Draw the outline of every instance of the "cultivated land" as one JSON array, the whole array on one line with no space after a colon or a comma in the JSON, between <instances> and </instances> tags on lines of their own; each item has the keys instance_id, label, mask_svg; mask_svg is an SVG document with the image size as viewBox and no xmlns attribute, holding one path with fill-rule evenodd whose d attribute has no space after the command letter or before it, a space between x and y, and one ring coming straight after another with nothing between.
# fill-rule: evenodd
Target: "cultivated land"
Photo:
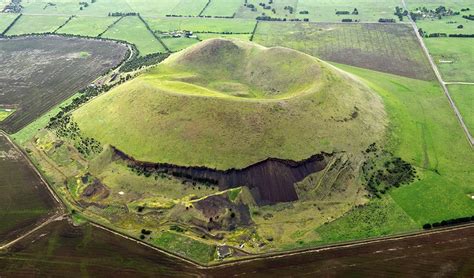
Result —
<instances>
[{"instance_id":1,"label":"cultivated land","mask_svg":"<svg viewBox=\"0 0 474 278\"><path fill-rule=\"evenodd\" d=\"M54 207L57 205L45 185L20 152L11 144L2 132L0 135L0 188L2 193L0 197L0 243L3 244L13 239L47 217L55 213Z\"/></svg>"},{"instance_id":2,"label":"cultivated land","mask_svg":"<svg viewBox=\"0 0 474 278\"><path fill-rule=\"evenodd\" d=\"M161 52L165 52L165 48L163 46L153 35L146 27L143 23L138 17L132 16L127 16L122 19L117 23L107 30L101 37L126 41L135 45L139 51L140 55L146 55L152 53Z\"/></svg>"},{"instance_id":3,"label":"cultivated land","mask_svg":"<svg viewBox=\"0 0 474 278\"><path fill-rule=\"evenodd\" d=\"M15 108L15 113L1 123L2 128L11 133L16 132L56 105L74 94L80 89L88 85L96 78L121 62L125 57L127 49L125 46L111 42L106 42L50 36L52 37L27 37L0 40L0 55L3 65L0 69L0 73L3 77L0 81L0 89L2 93L0 97L0 108Z\"/></svg>"},{"instance_id":4,"label":"cultivated land","mask_svg":"<svg viewBox=\"0 0 474 278\"><path fill-rule=\"evenodd\" d=\"M462 115L465 122L469 129L472 135L474 132L474 84L470 85L450 85L448 86L450 93Z\"/></svg>"},{"instance_id":5,"label":"cultivated land","mask_svg":"<svg viewBox=\"0 0 474 278\"><path fill-rule=\"evenodd\" d=\"M311 55L330 61L352 65L395 74L427 80L433 80L434 76L410 26L398 24L394 25L388 24L342 24L278 22L259 22L253 41L266 46L284 46L302 51Z\"/></svg>"}]
</instances>

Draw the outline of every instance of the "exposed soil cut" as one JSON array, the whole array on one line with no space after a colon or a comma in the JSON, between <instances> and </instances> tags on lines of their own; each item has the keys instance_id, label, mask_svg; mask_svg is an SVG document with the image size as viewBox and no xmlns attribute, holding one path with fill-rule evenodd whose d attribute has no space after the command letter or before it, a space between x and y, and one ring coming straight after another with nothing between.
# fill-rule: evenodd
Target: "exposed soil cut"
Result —
<instances>
[{"instance_id":1,"label":"exposed soil cut","mask_svg":"<svg viewBox=\"0 0 474 278\"><path fill-rule=\"evenodd\" d=\"M314 155L307 159L298 161L270 158L254 164L242 169L217 170L204 167L187 167L162 163L151 163L138 161L117 149L112 147L117 155L121 158L126 160L131 166L140 168L147 172L164 172L177 177L218 185L220 189L226 189L241 186L245 186L249 187L257 203L262 204L294 201L299 199L293 185L302 180L307 176L311 174L323 170L327 164L326 158L332 155L324 153Z\"/></svg>"}]
</instances>

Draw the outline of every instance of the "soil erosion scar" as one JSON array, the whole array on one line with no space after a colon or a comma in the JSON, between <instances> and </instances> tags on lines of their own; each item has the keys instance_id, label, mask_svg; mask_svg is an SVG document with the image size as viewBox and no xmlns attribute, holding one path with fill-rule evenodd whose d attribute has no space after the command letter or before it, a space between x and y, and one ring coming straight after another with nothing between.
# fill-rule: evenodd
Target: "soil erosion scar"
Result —
<instances>
[{"instance_id":1,"label":"soil erosion scar","mask_svg":"<svg viewBox=\"0 0 474 278\"><path fill-rule=\"evenodd\" d=\"M274 158L269 158L242 169L237 169L219 170L203 167L188 167L162 163L151 163L138 161L117 149L113 147L116 155L125 160L131 165L135 167L139 167L148 172L163 172L187 179L209 182L218 185L220 189L224 189L241 186L248 186L258 204L264 204L299 200L293 184L302 180L309 175L322 170L326 167L327 163L325 158L331 156L331 154L321 153L300 161L287 160Z\"/></svg>"}]
</instances>

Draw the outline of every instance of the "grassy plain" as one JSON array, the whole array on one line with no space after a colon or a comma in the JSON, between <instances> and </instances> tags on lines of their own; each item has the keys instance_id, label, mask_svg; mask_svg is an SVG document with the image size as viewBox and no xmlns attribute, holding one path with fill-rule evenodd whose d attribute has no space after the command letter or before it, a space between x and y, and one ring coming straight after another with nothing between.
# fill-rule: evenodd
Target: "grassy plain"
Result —
<instances>
[{"instance_id":1,"label":"grassy plain","mask_svg":"<svg viewBox=\"0 0 474 278\"><path fill-rule=\"evenodd\" d=\"M7 33L6 35L17 35L35 33L40 33L53 32L69 18L66 16L49 16L27 15L23 15L13 26Z\"/></svg>"},{"instance_id":2,"label":"grassy plain","mask_svg":"<svg viewBox=\"0 0 474 278\"><path fill-rule=\"evenodd\" d=\"M435 79L432 71L424 55L410 26L399 24L342 24L279 22L259 22L253 41L266 46L284 46L295 49L326 60L375 70L415 78L430 80Z\"/></svg>"},{"instance_id":3,"label":"grassy plain","mask_svg":"<svg viewBox=\"0 0 474 278\"><path fill-rule=\"evenodd\" d=\"M424 40L426 45L436 64L441 72L444 81L449 81L456 82L454 81L474 82L474 69L472 66L474 63L474 45L471 38L425 38Z\"/></svg>"},{"instance_id":4,"label":"grassy plain","mask_svg":"<svg viewBox=\"0 0 474 278\"><path fill-rule=\"evenodd\" d=\"M101 33L107 29L107 27L118 19L115 17L102 17L78 16L73 19L58 31L58 33L70 34L86 36L93 36L93 37L97 36Z\"/></svg>"},{"instance_id":5,"label":"grassy plain","mask_svg":"<svg viewBox=\"0 0 474 278\"><path fill-rule=\"evenodd\" d=\"M453 99L457 107L462 115L466 125L472 134L474 134L474 85L448 85L449 92Z\"/></svg>"},{"instance_id":6,"label":"grassy plain","mask_svg":"<svg viewBox=\"0 0 474 278\"><path fill-rule=\"evenodd\" d=\"M135 44L141 55L145 55L153 53L162 52L166 52L164 48L160 42L148 31L146 27L143 23L138 17L134 16L128 16L121 20L101 36L106 38L123 40L131 43Z\"/></svg>"}]
</instances>

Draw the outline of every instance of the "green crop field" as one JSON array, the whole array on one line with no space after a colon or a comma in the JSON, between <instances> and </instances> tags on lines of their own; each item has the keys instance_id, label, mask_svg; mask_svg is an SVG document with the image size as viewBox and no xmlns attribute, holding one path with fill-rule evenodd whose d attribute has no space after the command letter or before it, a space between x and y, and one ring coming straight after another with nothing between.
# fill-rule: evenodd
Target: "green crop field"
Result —
<instances>
[{"instance_id":1,"label":"green crop field","mask_svg":"<svg viewBox=\"0 0 474 278\"><path fill-rule=\"evenodd\" d=\"M0 33L2 33L13 21L17 16L18 15L12 14L8 14L0 13Z\"/></svg>"},{"instance_id":2,"label":"green crop field","mask_svg":"<svg viewBox=\"0 0 474 278\"><path fill-rule=\"evenodd\" d=\"M474 45L472 39L468 38L426 38L424 41L429 51L442 74L444 81L448 81L455 82L459 81L470 82L474 82L474 69L472 66L474 62Z\"/></svg>"},{"instance_id":3,"label":"green crop field","mask_svg":"<svg viewBox=\"0 0 474 278\"><path fill-rule=\"evenodd\" d=\"M259 22L253 41L266 46L273 46L280 45L299 50L328 61L338 62L395 74L429 80L435 78L410 26L406 25L374 24L335 24L313 23L287 23Z\"/></svg>"},{"instance_id":4,"label":"green crop field","mask_svg":"<svg viewBox=\"0 0 474 278\"><path fill-rule=\"evenodd\" d=\"M228 33L251 33L254 28L256 22L254 20L238 19L203 18L151 18L145 18L153 31L158 32L164 32L180 30L186 30L196 32L205 32Z\"/></svg>"},{"instance_id":5,"label":"green crop field","mask_svg":"<svg viewBox=\"0 0 474 278\"><path fill-rule=\"evenodd\" d=\"M76 35L89 36L93 36L93 37L97 36L101 33L106 30L109 25L110 25L118 19L117 17L96 17L84 16L80 16L74 18L58 31L57 33L72 34Z\"/></svg>"},{"instance_id":6,"label":"green crop field","mask_svg":"<svg viewBox=\"0 0 474 278\"><path fill-rule=\"evenodd\" d=\"M205 12L201 15L208 16L233 16L243 4L243 0L211 0L210 3L204 11Z\"/></svg>"},{"instance_id":7,"label":"green crop field","mask_svg":"<svg viewBox=\"0 0 474 278\"><path fill-rule=\"evenodd\" d=\"M472 85L448 85L449 92L453 99L456 105L463 117L463 119L470 130L471 134L474 134L474 84Z\"/></svg>"},{"instance_id":8,"label":"green crop field","mask_svg":"<svg viewBox=\"0 0 474 278\"><path fill-rule=\"evenodd\" d=\"M13 26L7 33L6 35L17 35L35 33L40 33L53 32L69 18L66 16L49 16L27 15L23 15Z\"/></svg>"},{"instance_id":9,"label":"green crop field","mask_svg":"<svg viewBox=\"0 0 474 278\"><path fill-rule=\"evenodd\" d=\"M124 40L131 43L135 44L141 55L146 55L152 53L161 52L165 52L165 50L161 43L148 31L146 27L143 23L138 17L132 16L128 16L121 20L101 36L105 38Z\"/></svg>"}]
</instances>

